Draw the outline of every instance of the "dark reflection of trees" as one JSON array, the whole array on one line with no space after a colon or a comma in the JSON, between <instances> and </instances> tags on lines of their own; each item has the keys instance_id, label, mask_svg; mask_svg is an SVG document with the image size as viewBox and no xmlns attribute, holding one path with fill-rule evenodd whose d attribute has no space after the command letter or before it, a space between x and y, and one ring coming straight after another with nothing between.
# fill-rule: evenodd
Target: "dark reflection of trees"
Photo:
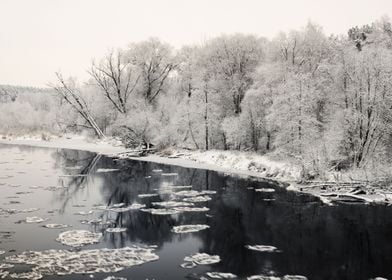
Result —
<instances>
[{"instance_id":1,"label":"dark reflection of trees","mask_svg":"<svg viewBox=\"0 0 392 280\"><path fill-rule=\"evenodd\" d=\"M105 235L105 240L115 247L121 247L130 242L161 245L175 241L170 229L177 224L205 223L210 225L210 229L194 234L204 243L200 251L220 255L222 262L214 266L214 270L231 272L243 277L253 274L274 272L278 275L291 274L302 274L311 279L367 279L377 276L392 276L392 243L390 242L392 234L392 209L385 206L343 205L331 207L322 205L319 201L308 195L301 195L279 189L274 193L256 193L247 187L268 187L270 183L241 179L203 170L182 168L138 161L117 161L103 156L95 165L92 171L97 168L119 168L120 172L98 173L92 177L102 179L103 185L100 191L107 205L119 203L130 204L134 202L145 203L151 208L151 201L159 201L168 197L141 199L136 196L142 193L151 193L165 183L172 183L178 185L192 185L195 190L209 189L219 191L213 200L203 204L210 208L210 218L203 213L184 213L175 218L171 216L155 216L139 211L132 211L121 213L102 213L103 219L114 219L116 226L127 227L127 233ZM244 247L248 244L274 245L280 249L282 253L262 253L248 250ZM180 175L175 178L170 178L154 175L153 169L161 169L169 174L175 172ZM275 201L264 201L263 198L275 198ZM83 158L81 154L74 158Z\"/></svg>"},{"instance_id":2,"label":"dark reflection of trees","mask_svg":"<svg viewBox=\"0 0 392 280\"><path fill-rule=\"evenodd\" d=\"M74 195L80 191L83 188L87 186L90 179L89 175L95 170L97 163L101 160L101 155L89 152L77 150L58 149L52 155L55 160L56 165L55 167L63 169L64 173L68 175L84 175L82 176L68 177L64 177L59 179L59 183L62 185L63 189L57 193L63 203L58 211L63 214L68 204L72 199ZM68 169L71 168L78 167L79 165L81 169Z\"/></svg>"}]
</instances>

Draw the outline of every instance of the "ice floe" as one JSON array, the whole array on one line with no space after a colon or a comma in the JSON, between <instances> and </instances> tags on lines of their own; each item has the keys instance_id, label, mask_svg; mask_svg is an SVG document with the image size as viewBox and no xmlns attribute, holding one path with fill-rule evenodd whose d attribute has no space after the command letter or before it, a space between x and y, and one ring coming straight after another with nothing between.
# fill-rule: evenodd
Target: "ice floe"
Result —
<instances>
[{"instance_id":1,"label":"ice floe","mask_svg":"<svg viewBox=\"0 0 392 280\"><path fill-rule=\"evenodd\" d=\"M55 240L65 245L73 247L79 247L90 244L98 243L103 235L100 233L95 233L85 230L70 230L72 231L68 231L60 233L57 239Z\"/></svg>"},{"instance_id":2,"label":"ice floe","mask_svg":"<svg viewBox=\"0 0 392 280\"><path fill-rule=\"evenodd\" d=\"M206 195L202 195L204 196L197 196L184 198L183 201L195 203L198 202L203 202L210 201L212 198Z\"/></svg>"},{"instance_id":3,"label":"ice floe","mask_svg":"<svg viewBox=\"0 0 392 280\"><path fill-rule=\"evenodd\" d=\"M231 273L215 272L207 272L206 275L211 278L218 279L230 279L237 278L237 275Z\"/></svg>"},{"instance_id":4,"label":"ice floe","mask_svg":"<svg viewBox=\"0 0 392 280\"><path fill-rule=\"evenodd\" d=\"M51 229L61 229L71 227L71 225L64 224L60 224L52 223L51 224L47 224L43 226L43 227Z\"/></svg>"},{"instance_id":5,"label":"ice floe","mask_svg":"<svg viewBox=\"0 0 392 280\"><path fill-rule=\"evenodd\" d=\"M261 252L280 252L276 247L268 245L246 245L245 247L248 249Z\"/></svg>"},{"instance_id":6,"label":"ice floe","mask_svg":"<svg viewBox=\"0 0 392 280\"><path fill-rule=\"evenodd\" d=\"M0 255L5 254L5 251L1 250L0 251Z\"/></svg>"},{"instance_id":7,"label":"ice floe","mask_svg":"<svg viewBox=\"0 0 392 280\"><path fill-rule=\"evenodd\" d=\"M174 194L177 196L190 197L199 196L203 194L203 193L198 191L192 190L187 190L189 191L184 190L184 191L175 192Z\"/></svg>"},{"instance_id":8,"label":"ice floe","mask_svg":"<svg viewBox=\"0 0 392 280\"><path fill-rule=\"evenodd\" d=\"M86 274L99 273L110 273L117 272L136 265L140 265L149 262L158 260L160 258L154 253L152 248L134 247L126 247L118 249L99 249L75 251L61 250L31 251L23 252L22 254L5 257L8 263L32 265L31 272L19 273L15 273L10 277L19 279L23 278L30 279L40 279L45 276L56 275ZM117 278L108 278L112 280Z\"/></svg>"},{"instance_id":9,"label":"ice floe","mask_svg":"<svg viewBox=\"0 0 392 280\"><path fill-rule=\"evenodd\" d=\"M116 212L118 213L125 212L133 210L137 210L146 207L146 205L144 204L134 203L128 206L123 206L126 204L122 203L121 203L110 206L106 207L107 206L99 206L94 209L100 210Z\"/></svg>"},{"instance_id":10,"label":"ice floe","mask_svg":"<svg viewBox=\"0 0 392 280\"><path fill-rule=\"evenodd\" d=\"M307 280L307 277L299 275L286 275L282 277L271 276L265 275L254 275L246 278L248 279L246 280Z\"/></svg>"},{"instance_id":11,"label":"ice floe","mask_svg":"<svg viewBox=\"0 0 392 280\"><path fill-rule=\"evenodd\" d=\"M93 210L88 210L90 211L80 211L74 214L76 215L80 215L84 216L93 214Z\"/></svg>"},{"instance_id":12,"label":"ice floe","mask_svg":"<svg viewBox=\"0 0 392 280\"><path fill-rule=\"evenodd\" d=\"M207 195L212 195L218 193L216 191L210 190L205 190L201 191L202 194Z\"/></svg>"},{"instance_id":13,"label":"ice floe","mask_svg":"<svg viewBox=\"0 0 392 280\"><path fill-rule=\"evenodd\" d=\"M175 210L179 212L205 212L210 210L209 208L205 207L189 207L183 206L185 207L178 207L172 208Z\"/></svg>"},{"instance_id":14,"label":"ice floe","mask_svg":"<svg viewBox=\"0 0 392 280\"><path fill-rule=\"evenodd\" d=\"M178 173L161 173L162 176L168 176L166 177L174 176L178 176Z\"/></svg>"},{"instance_id":15,"label":"ice floe","mask_svg":"<svg viewBox=\"0 0 392 280\"><path fill-rule=\"evenodd\" d=\"M96 173L101 173L114 172L121 171L118 169L102 168L98 168L96 171Z\"/></svg>"},{"instance_id":16,"label":"ice floe","mask_svg":"<svg viewBox=\"0 0 392 280\"><path fill-rule=\"evenodd\" d=\"M193 262L186 262L179 265L183 268L189 269L193 268L197 266L197 264Z\"/></svg>"},{"instance_id":17,"label":"ice floe","mask_svg":"<svg viewBox=\"0 0 392 280\"><path fill-rule=\"evenodd\" d=\"M25 209L0 209L0 213L3 212L10 214L27 213L29 213L34 212L39 210L39 208L29 208Z\"/></svg>"},{"instance_id":18,"label":"ice floe","mask_svg":"<svg viewBox=\"0 0 392 280\"><path fill-rule=\"evenodd\" d=\"M270 193L275 192L275 189L271 188L258 188L260 189L255 189L256 192L261 192Z\"/></svg>"},{"instance_id":19,"label":"ice floe","mask_svg":"<svg viewBox=\"0 0 392 280\"><path fill-rule=\"evenodd\" d=\"M103 279L104 280L127 280L127 278L114 276L109 276Z\"/></svg>"},{"instance_id":20,"label":"ice floe","mask_svg":"<svg viewBox=\"0 0 392 280\"><path fill-rule=\"evenodd\" d=\"M113 220L109 220L103 221L103 219L99 218L93 218L95 219L87 220L80 220L81 224L91 224L95 225L110 226L116 223L117 222Z\"/></svg>"},{"instance_id":21,"label":"ice floe","mask_svg":"<svg viewBox=\"0 0 392 280\"><path fill-rule=\"evenodd\" d=\"M152 202L152 205L157 206L169 208L173 207L190 206L194 206L194 204L192 203L187 202L171 201L165 201L161 202Z\"/></svg>"},{"instance_id":22,"label":"ice floe","mask_svg":"<svg viewBox=\"0 0 392 280\"><path fill-rule=\"evenodd\" d=\"M248 279L246 280L282 280L281 278L273 276L261 275L254 275L246 278Z\"/></svg>"},{"instance_id":23,"label":"ice floe","mask_svg":"<svg viewBox=\"0 0 392 280\"><path fill-rule=\"evenodd\" d=\"M47 219L42 218L40 217L35 216L31 217L26 217L24 221L24 222L29 223L39 223L49 220Z\"/></svg>"},{"instance_id":24,"label":"ice floe","mask_svg":"<svg viewBox=\"0 0 392 280\"><path fill-rule=\"evenodd\" d=\"M127 231L127 228L108 228L107 227L106 232L113 233L119 233Z\"/></svg>"},{"instance_id":25,"label":"ice floe","mask_svg":"<svg viewBox=\"0 0 392 280\"><path fill-rule=\"evenodd\" d=\"M1 271L3 269L9 269L14 267L14 265L6 263L0 263L0 267Z\"/></svg>"},{"instance_id":26,"label":"ice floe","mask_svg":"<svg viewBox=\"0 0 392 280\"><path fill-rule=\"evenodd\" d=\"M206 253L197 253L190 256L185 257L184 260L186 262L192 262L199 265L207 265L212 264L219 263L221 259L220 258L218 255L210 255Z\"/></svg>"},{"instance_id":27,"label":"ice floe","mask_svg":"<svg viewBox=\"0 0 392 280\"><path fill-rule=\"evenodd\" d=\"M153 208L149 208L147 209L141 209L141 211L151 213L153 215L170 215L177 214L180 212L176 210L175 209L165 208L158 208L160 209Z\"/></svg>"},{"instance_id":28,"label":"ice floe","mask_svg":"<svg viewBox=\"0 0 392 280\"><path fill-rule=\"evenodd\" d=\"M134 203L128 206L122 207L112 207L107 209L107 210L120 213L121 212L125 212L133 210L137 210L146 207L146 205L144 204Z\"/></svg>"},{"instance_id":29,"label":"ice floe","mask_svg":"<svg viewBox=\"0 0 392 280\"><path fill-rule=\"evenodd\" d=\"M174 226L172 230L172 232L177 233L187 233L196 232L209 228L209 226L207 225L198 224L195 224L191 225L186 225Z\"/></svg>"},{"instance_id":30,"label":"ice floe","mask_svg":"<svg viewBox=\"0 0 392 280\"><path fill-rule=\"evenodd\" d=\"M139 194L138 197L141 198L146 198L158 196L159 194L152 193L150 194Z\"/></svg>"}]
</instances>

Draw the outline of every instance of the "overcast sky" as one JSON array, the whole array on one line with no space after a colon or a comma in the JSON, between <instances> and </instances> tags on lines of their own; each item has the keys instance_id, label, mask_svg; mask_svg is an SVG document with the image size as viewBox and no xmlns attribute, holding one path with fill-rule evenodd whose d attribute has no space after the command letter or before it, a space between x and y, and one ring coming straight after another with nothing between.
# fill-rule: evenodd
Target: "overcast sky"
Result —
<instances>
[{"instance_id":1,"label":"overcast sky","mask_svg":"<svg viewBox=\"0 0 392 280\"><path fill-rule=\"evenodd\" d=\"M200 43L207 39L220 34L237 32L250 33L271 38L279 32L302 27L310 20L321 25L326 33L343 34L352 26L369 23L385 15L392 16L392 0L191 0L139 0L0 0L0 84L43 86L54 79L54 72L60 70L66 75L78 76L82 80L87 77L86 70L94 57L101 57L110 47L124 47L129 43L143 40L154 35L178 48L185 44Z\"/></svg>"}]
</instances>

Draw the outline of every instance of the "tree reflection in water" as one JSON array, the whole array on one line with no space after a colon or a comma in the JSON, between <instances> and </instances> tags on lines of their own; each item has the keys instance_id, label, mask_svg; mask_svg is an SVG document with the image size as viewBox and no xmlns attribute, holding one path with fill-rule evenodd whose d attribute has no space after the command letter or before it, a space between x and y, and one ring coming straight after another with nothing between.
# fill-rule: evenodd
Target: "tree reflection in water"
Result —
<instances>
[{"instance_id":1,"label":"tree reflection in water","mask_svg":"<svg viewBox=\"0 0 392 280\"><path fill-rule=\"evenodd\" d=\"M153 207L150 203L170 199L164 195L140 199L137 194L153 193L164 185L192 185L194 190L213 190L217 191L212 200L196 204L210 208L210 212L189 212L176 215L154 215L136 210L119 213L104 211L99 216L106 221L112 219L117 227L125 227L128 231L121 233L104 235L104 242L112 247L122 247L129 243L156 244L161 250L164 245L185 241L187 236L192 235L202 244L199 251L219 255L223 261L213 266L214 271L230 272L243 277L259 273L280 275L291 274L305 275L310 279L366 279L380 275L392 275L392 244L390 238L392 231L392 211L389 207L381 205L365 205L345 204L337 206L326 206L311 196L290 192L276 186L273 182L253 180L229 176L210 171L184 168L140 161L124 160L116 160L106 157L95 158L84 152L63 151L55 155L65 160L65 166L78 164L83 166L82 170L88 177L73 178L70 182L72 190L64 190L61 196L65 209L69 200L85 185L89 187L99 181L99 188L95 187L94 191L99 191L106 206L122 203L127 205L137 202ZM172 227L180 224L208 224L211 228L199 232L186 235L179 235L171 232ZM282 252L268 253L249 250L244 245L274 245ZM261 187L276 188L275 193L257 193L252 189ZM119 172L94 173L99 168L116 168ZM178 173L178 176L162 176L153 169L161 169L166 173ZM172 266L180 270L178 262ZM182 257L185 252L175 252ZM95 227L96 231L105 229Z\"/></svg>"}]
</instances>

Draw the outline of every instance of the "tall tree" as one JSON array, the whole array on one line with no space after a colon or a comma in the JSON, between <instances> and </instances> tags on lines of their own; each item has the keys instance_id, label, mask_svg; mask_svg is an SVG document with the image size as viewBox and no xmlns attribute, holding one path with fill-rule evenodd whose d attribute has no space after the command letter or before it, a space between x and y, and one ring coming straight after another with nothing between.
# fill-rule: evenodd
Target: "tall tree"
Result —
<instances>
[{"instance_id":1,"label":"tall tree","mask_svg":"<svg viewBox=\"0 0 392 280\"><path fill-rule=\"evenodd\" d=\"M148 103L153 103L160 94L165 91L170 73L175 69L175 63L173 58L171 46L154 38L150 39L140 43L130 45L128 52L128 56L131 60L133 64L137 66L140 74L141 83L138 88L141 94Z\"/></svg>"},{"instance_id":2,"label":"tall tree","mask_svg":"<svg viewBox=\"0 0 392 280\"><path fill-rule=\"evenodd\" d=\"M141 75L135 71L135 67L130 60L122 50L118 50L116 51L111 51L107 56L103 58L99 64L93 63L89 73L101 89L107 99L111 102L118 112L126 115L129 106L128 101L130 96L135 90Z\"/></svg>"},{"instance_id":3,"label":"tall tree","mask_svg":"<svg viewBox=\"0 0 392 280\"><path fill-rule=\"evenodd\" d=\"M51 86L65 101L69 103L76 112L86 121L90 128L92 128L97 136L104 139L105 135L97 124L90 112L89 106L82 96L73 79L70 79L66 82L60 73L55 73L58 80L57 84Z\"/></svg>"}]
</instances>

